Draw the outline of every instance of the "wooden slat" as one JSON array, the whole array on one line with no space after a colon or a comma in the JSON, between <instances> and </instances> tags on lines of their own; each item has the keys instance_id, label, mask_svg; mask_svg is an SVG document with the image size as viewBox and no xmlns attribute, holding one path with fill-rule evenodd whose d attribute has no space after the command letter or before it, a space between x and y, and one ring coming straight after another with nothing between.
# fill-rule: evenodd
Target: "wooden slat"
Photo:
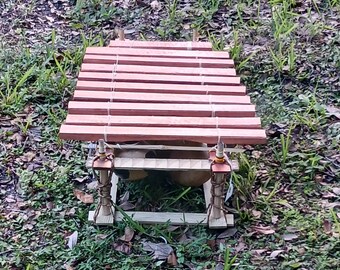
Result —
<instances>
[{"instance_id":1,"label":"wooden slat","mask_svg":"<svg viewBox=\"0 0 340 270\"><path fill-rule=\"evenodd\" d=\"M210 51L212 50L212 46L210 42L176 42L170 41L172 42L158 41L137 41L127 40L123 41L117 40L111 40L109 46L110 47L135 48L159 49L184 50L197 50Z\"/></svg>"},{"instance_id":2,"label":"wooden slat","mask_svg":"<svg viewBox=\"0 0 340 270\"><path fill-rule=\"evenodd\" d=\"M207 159L202 160L196 159L161 159L139 158L128 158L114 157L114 165L115 169L142 170L152 169L155 170L181 171L185 171L190 169L200 171L211 171L211 162ZM92 168L93 162L94 157L89 157L86 162L86 168ZM236 160L231 160L232 170L237 171L239 168L238 164ZM151 150L152 149L145 149L151 151Z\"/></svg>"},{"instance_id":3,"label":"wooden slat","mask_svg":"<svg viewBox=\"0 0 340 270\"><path fill-rule=\"evenodd\" d=\"M83 81L79 80L76 85L76 89L80 90L97 91L112 91L112 90L124 92L134 92L157 93L192 94L202 94L200 95L209 94L232 95L244 95L246 91L245 86L241 85L237 86L199 85L168 84L138 83L114 82L103 82Z\"/></svg>"},{"instance_id":4,"label":"wooden slat","mask_svg":"<svg viewBox=\"0 0 340 270\"><path fill-rule=\"evenodd\" d=\"M97 126L94 130L93 126L87 126L67 125L63 124L60 129L60 135L61 139L70 140L93 141L97 141L100 139L110 142L143 141L141 140L184 140L203 143L214 144L220 140L227 144L261 144L266 143L266 135L264 130L252 129L220 129L182 128L143 127L124 127L123 129L120 127Z\"/></svg>"},{"instance_id":5,"label":"wooden slat","mask_svg":"<svg viewBox=\"0 0 340 270\"><path fill-rule=\"evenodd\" d=\"M93 114L116 115L134 115L141 116L145 115L154 116L184 116L207 117L213 116L222 117L255 117L255 106L251 104L244 105L218 104L174 104L154 103L150 104L146 103L134 103L112 102L93 102L71 101L70 100L68 108L70 114Z\"/></svg>"},{"instance_id":6,"label":"wooden slat","mask_svg":"<svg viewBox=\"0 0 340 270\"><path fill-rule=\"evenodd\" d=\"M171 58L151 57L121 56L95 55L91 55L85 54L83 61L85 63L108 64L116 64L135 65L162 66L183 67L187 67L218 68L227 68L234 67L234 62L230 59L220 60L222 59L197 59Z\"/></svg>"},{"instance_id":7,"label":"wooden slat","mask_svg":"<svg viewBox=\"0 0 340 270\"><path fill-rule=\"evenodd\" d=\"M84 63L81 67L81 71L88 72L104 72L111 73L114 69L117 73L121 72L128 73L153 74L165 74L178 76L181 75L191 75L214 76L236 76L236 72L234 68L197 68L175 67L161 67L149 66L143 65L143 69L139 66L133 65L124 65L118 64L120 65L108 64L90 64Z\"/></svg>"},{"instance_id":8,"label":"wooden slat","mask_svg":"<svg viewBox=\"0 0 340 270\"><path fill-rule=\"evenodd\" d=\"M80 72L78 76L78 80L97 81L105 81L128 82L133 82L154 83L177 84L175 83L187 84L226 85L240 85L240 77L226 77L204 76L176 76L170 75L148 74L119 73L86 72Z\"/></svg>"},{"instance_id":9,"label":"wooden slat","mask_svg":"<svg viewBox=\"0 0 340 270\"><path fill-rule=\"evenodd\" d=\"M101 126L108 125L113 126L158 127L185 127L208 128L233 128L237 129L242 128L253 129L257 129L261 128L260 118L256 117L242 117L238 118L232 117L224 118L202 117L182 117L160 116L124 116L120 115L116 116L100 115L82 115L68 114L65 123L71 125L86 125Z\"/></svg>"},{"instance_id":10,"label":"wooden slat","mask_svg":"<svg viewBox=\"0 0 340 270\"><path fill-rule=\"evenodd\" d=\"M99 101L132 102L141 103L139 102L148 103L175 103L202 104L250 104L250 97L245 95L245 96L216 95L198 95L180 94L144 93L140 93L109 91L89 91L77 90L74 92L73 101Z\"/></svg>"},{"instance_id":11,"label":"wooden slat","mask_svg":"<svg viewBox=\"0 0 340 270\"><path fill-rule=\"evenodd\" d=\"M100 55L104 55L117 56L115 55L124 56L130 56L153 57L158 57L181 58L200 58L223 59L230 59L228 52L222 51L216 52L218 51L209 51L211 52L203 51L205 52L199 51L177 50L163 50L153 49L131 48L127 48L93 47L88 47L86 50L86 54Z\"/></svg>"},{"instance_id":12,"label":"wooden slat","mask_svg":"<svg viewBox=\"0 0 340 270\"><path fill-rule=\"evenodd\" d=\"M134 220L142 224L164 224L169 222L173 225L201 225L208 226L208 218L206 213L185 213L163 212L133 212L129 211L124 213ZM117 211L115 217L111 216L105 216L101 215L97 217L96 222L97 225L112 225L116 221L121 221L124 219L124 215ZM226 214L225 218L215 221L214 227L209 226L209 227L214 229L225 228L228 226L234 226L234 218L232 214ZM94 211L90 211L89 214L88 219L90 222L94 222Z\"/></svg>"}]
</instances>

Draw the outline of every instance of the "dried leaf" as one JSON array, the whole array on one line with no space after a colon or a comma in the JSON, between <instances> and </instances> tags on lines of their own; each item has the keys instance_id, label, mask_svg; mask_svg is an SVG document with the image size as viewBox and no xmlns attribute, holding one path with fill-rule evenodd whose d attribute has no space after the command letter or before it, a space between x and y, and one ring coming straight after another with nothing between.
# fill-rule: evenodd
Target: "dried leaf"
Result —
<instances>
[{"instance_id":1,"label":"dried leaf","mask_svg":"<svg viewBox=\"0 0 340 270\"><path fill-rule=\"evenodd\" d=\"M120 236L120 240L127 242L129 242L133 239L135 231L131 228L127 226L126 228L125 226L125 231L123 236L121 238Z\"/></svg>"},{"instance_id":2,"label":"dried leaf","mask_svg":"<svg viewBox=\"0 0 340 270\"><path fill-rule=\"evenodd\" d=\"M239 240L238 244L235 248L236 253L237 253L244 250L247 246L243 241Z\"/></svg>"},{"instance_id":3,"label":"dried leaf","mask_svg":"<svg viewBox=\"0 0 340 270\"><path fill-rule=\"evenodd\" d=\"M125 211L134 209L135 207L135 205L127 201L125 202L124 202L118 206L121 208Z\"/></svg>"},{"instance_id":4,"label":"dried leaf","mask_svg":"<svg viewBox=\"0 0 340 270\"><path fill-rule=\"evenodd\" d=\"M273 224L276 224L278 221L278 217L279 216L276 215L272 216L271 220Z\"/></svg>"},{"instance_id":5,"label":"dried leaf","mask_svg":"<svg viewBox=\"0 0 340 270\"><path fill-rule=\"evenodd\" d=\"M155 0L151 2L150 5L153 10L157 10L157 11L161 9L161 4L157 1Z\"/></svg>"},{"instance_id":6,"label":"dried leaf","mask_svg":"<svg viewBox=\"0 0 340 270\"><path fill-rule=\"evenodd\" d=\"M171 246L165 243L157 243L147 242L143 242L143 248L145 251L149 251L153 253L153 259L156 259L163 260L167 259L169 255L173 252L173 250Z\"/></svg>"},{"instance_id":7,"label":"dried leaf","mask_svg":"<svg viewBox=\"0 0 340 270\"><path fill-rule=\"evenodd\" d=\"M285 251L281 249L282 250L277 250L273 251L270 255L270 258L274 259L275 258L281 253Z\"/></svg>"},{"instance_id":8,"label":"dried leaf","mask_svg":"<svg viewBox=\"0 0 340 270\"><path fill-rule=\"evenodd\" d=\"M219 239L222 239L234 236L236 234L237 230L236 228L229 228L227 229L216 237Z\"/></svg>"},{"instance_id":9,"label":"dried leaf","mask_svg":"<svg viewBox=\"0 0 340 270\"><path fill-rule=\"evenodd\" d=\"M296 234L283 234L282 236L283 240L288 241L290 241L298 238L298 235Z\"/></svg>"},{"instance_id":10,"label":"dried leaf","mask_svg":"<svg viewBox=\"0 0 340 270\"><path fill-rule=\"evenodd\" d=\"M93 181L91 182L86 185L87 189L92 190L97 189L98 183L97 181Z\"/></svg>"},{"instance_id":11,"label":"dried leaf","mask_svg":"<svg viewBox=\"0 0 340 270\"><path fill-rule=\"evenodd\" d=\"M76 231L72 233L68 238L68 246L70 249L74 249L72 248L77 244L78 236L78 232Z\"/></svg>"},{"instance_id":12,"label":"dried leaf","mask_svg":"<svg viewBox=\"0 0 340 270\"><path fill-rule=\"evenodd\" d=\"M75 189L74 191L74 195L81 201L86 204L92 204L94 201L93 196L91 194L87 194L82 191L78 189Z\"/></svg>"},{"instance_id":13,"label":"dried leaf","mask_svg":"<svg viewBox=\"0 0 340 270\"><path fill-rule=\"evenodd\" d=\"M36 153L32 151L28 151L30 152L26 152L22 157L21 160L25 162L30 162L35 158L36 154Z\"/></svg>"},{"instance_id":14,"label":"dried leaf","mask_svg":"<svg viewBox=\"0 0 340 270\"><path fill-rule=\"evenodd\" d=\"M256 218L260 218L262 214L262 212L261 211L253 210L252 211L252 215Z\"/></svg>"},{"instance_id":15,"label":"dried leaf","mask_svg":"<svg viewBox=\"0 0 340 270\"><path fill-rule=\"evenodd\" d=\"M334 188L333 187L332 191L334 194L339 195L340 195L340 188L336 188L338 187Z\"/></svg>"},{"instance_id":16,"label":"dried leaf","mask_svg":"<svg viewBox=\"0 0 340 270\"><path fill-rule=\"evenodd\" d=\"M67 270L73 270L75 269L71 266L66 264L64 264L64 268Z\"/></svg>"},{"instance_id":17,"label":"dried leaf","mask_svg":"<svg viewBox=\"0 0 340 270\"><path fill-rule=\"evenodd\" d=\"M127 254L130 254L131 252L131 242L118 242L120 243L115 243L113 244L113 248L117 251Z\"/></svg>"},{"instance_id":18,"label":"dried leaf","mask_svg":"<svg viewBox=\"0 0 340 270\"><path fill-rule=\"evenodd\" d=\"M326 219L323 221L323 224L324 232L327 234L331 232L332 230L332 225L330 221Z\"/></svg>"},{"instance_id":19,"label":"dried leaf","mask_svg":"<svg viewBox=\"0 0 340 270\"><path fill-rule=\"evenodd\" d=\"M173 266L177 266L177 260L176 256L174 252L170 252L172 253L168 256L167 261L168 265Z\"/></svg>"},{"instance_id":20,"label":"dried leaf","mask_svg":"<svg viewBox=\"0 0 340 270\"><path fill-rule=\"evenodd\" d=\"M255 250L252 250L252 254L256 256L259 256L263 253L267 251L267 249L259 249Z\"/></svg>"},{"instance_id":21,"label":"dried leaf","mask_svg":"<svg viewBox=\"0 0 340 270\"><path fill-rule=\"evenodd\" d=\"M268 226L266 227L257 226L253 226L252 228L251 226L251 229L258 233L267 235L272 234L276 233L275 232L275 230L274 230Z\"/></svg>"},{"instance_id":22,"label":"dried leaf","mask_svg":"<svg viewBox=\"0 0 340 270\"><path fill-rule=\"evenodd\" d=\"M332 106L326 106L326 109L329 115L334 116L339 119L340 119L340 109L336 107Z\"/></svg>"}]
</instances>

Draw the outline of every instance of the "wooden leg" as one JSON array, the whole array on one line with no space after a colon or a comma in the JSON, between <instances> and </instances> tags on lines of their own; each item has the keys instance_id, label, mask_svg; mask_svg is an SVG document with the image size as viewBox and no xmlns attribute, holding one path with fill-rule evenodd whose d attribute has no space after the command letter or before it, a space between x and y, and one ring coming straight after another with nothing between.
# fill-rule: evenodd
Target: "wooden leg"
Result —
<instances>
[{"instance_id":1,"label":"wooden leg","mask_svg":"<svg viewBox=\"0 0 340 270\"><path fill-rule=\"evenodd\" d=\"M112 214L112 204L110 192L111 188L111 184L108 182L110 181L109 176L109 171L107 170L100 170L100 182L99 193L101 198L100 199L100 206L99 215L102 215L107 216Z\"/></svg>"},{"instance_id":2,"label":"wooden leg","mask_svg":"<svg viewBox=\"0 0 340 270\"><path fill-rule=\"evenodd\" d=\"M223 208L223 200L224 188L225 174L220 173L215 175L215 181L214 185L212 185L213 202L212 207L212 217L216 219L218 219L221 217L221 213Z\"/></svg>"}]
</instances>

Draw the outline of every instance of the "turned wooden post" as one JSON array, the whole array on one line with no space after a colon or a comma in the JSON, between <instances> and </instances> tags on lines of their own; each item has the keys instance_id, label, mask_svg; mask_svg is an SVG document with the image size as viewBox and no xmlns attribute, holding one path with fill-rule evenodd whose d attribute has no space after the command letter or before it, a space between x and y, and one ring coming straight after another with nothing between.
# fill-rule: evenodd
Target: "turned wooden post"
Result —
<instances>
[{"instance_id":1,"label":"turned wooden post","mask_svg":"<svg viewBox=\"0 0 340 270\"><path fill-rule=\"evenodd\" d=\"M110 184L111 179L109 179L110 171L107 169L100 169L99 172L99 184L100 182L99 190L100 188L99 193L101 197L100 200L100 206L99 215L102 215L107 216L112 214L112 210L111 193L110 195L111 187L111 182ZM104 140L100 139L99 142L99 150L98 152L100 161L105 162L107 157L106 158L106 153Z\"/></svg>"}]
</instances>

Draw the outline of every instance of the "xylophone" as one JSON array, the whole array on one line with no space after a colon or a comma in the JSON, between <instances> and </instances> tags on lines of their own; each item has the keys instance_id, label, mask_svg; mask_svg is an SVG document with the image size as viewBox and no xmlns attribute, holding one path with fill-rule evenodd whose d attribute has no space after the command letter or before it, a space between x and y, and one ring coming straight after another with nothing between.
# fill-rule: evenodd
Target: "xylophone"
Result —
<instances>
[{"instance_id":1,"label":"xylophone","mask_svg":"<svg viewBox=\"0 0 340 270\"><path fill-rule=\"evenodd\" d=\"M256 117L255 109L246 93L246 87L240 84L240 78L236 74L233 61L226 51L212 51L212 44L208 42L175 42L112 40L108 47L88 47L84 57L73 98L69 103L67 117L60 129L60 137L65 140L98 141L97 153L90 166L99 171L99 204L96 211L89 212L89 220L101 225L111 224L116 220L122 220L126 215L142 223L163 223L169 221L173 224L204 224L212 228L221 228L234 225L233 215L225 212L224 206L225 183L231 172L237 165L228 158L226 145L264 144L267 136L261 126L260 118ZM211 173L211 179L204 184L207 213L122 212L116 209L117 183L119 179L114 174L114 170L164 170L184 173L185 177L203 171ZM161 151L178 151L178 158L121 157L113 152L126 151ZM191 158L190 154L197 151L206 153L207 158Z\"/></svg>"}]
</instances>

